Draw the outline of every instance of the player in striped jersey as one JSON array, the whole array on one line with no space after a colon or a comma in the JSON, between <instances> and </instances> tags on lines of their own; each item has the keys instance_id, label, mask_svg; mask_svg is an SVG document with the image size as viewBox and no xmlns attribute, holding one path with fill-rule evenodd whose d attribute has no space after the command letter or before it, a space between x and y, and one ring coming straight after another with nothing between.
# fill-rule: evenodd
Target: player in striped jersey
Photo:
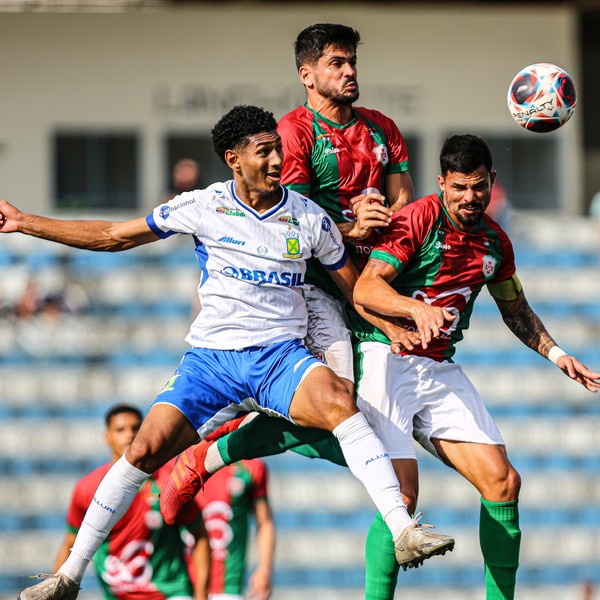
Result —
<instances>
[{"instance_id":1,"label":"player in striped jersey","mask_svg":"<svg viewBox=\"0 0 600 600\"><path fill-rule=\"evenodd\" d=\"M414 328L420 316L404 320L395 307L407 297L418 298L425 305L443 308L453 315L429 344L392 354L388 337L361 320L354 329L360 343L355 347L357 362L357 402L390 452L404 495L418 496L418 475L416 456L410 439L413 435L425 449L464 476L481 493L480 542L485 561L486 598L513 600L519 559L520 537L518 502L521 479L509 460L503 438L479 395L460 366L452 361L457 344L468 326L474 303L484 285L496 302L506 325L522 342L557 365L561 371L594 393L600 388L600 376L559 348L528 303L516 273L512 245L507 235L486 213L495 177L490 150L484 140L474 135L456 135L445 140L440 157L439 193L424 197L396 214L370 258L355 287L355 300L367 309L401 319L406 327Z\"/></svg>"},{"instance_id":2,"label":"player in striped jersey","mask_svg":"<svg viewBox=\"0 0 600 600\"><path fill-rule=\"evenodd\" d=\"M192 347L156 399L128 451L109 470L98 487L78 533L70 555L57 574L21 592L20 600L75 599L87 565L116 522L120 519L149 475L242 409L259 410L288 419L303 427L315 427L332 432L339 441L349 468L364 485L394 534L398 563L415 567L428 557L445 552L455 546L452 537L427 531L409 516L387 453L359 410L343 382L302 345L307 326L307 309L302 295L306 262L310 256L317 257L351 302L357 271L347 257L338 228L317 204L280 185L282 150L273 115L255 106L237 106L221 118L212 131L214 149L233 172L233 180L178 196L153 210L149 216L124 222L61 220L23 213L7 202L0 200L0 233L18 232L80 248L99 251L123 251L179 233L192 235L203 272L199 290L202 308L186 339Z\"/></svg>"},{"instance_id":3,"label":"player in striped jersey","mask_svg":"<svg viewBox=\"0 0 600 600\"><path fill-rule=\"evenodd\" d=\"M165 524L159 509L159 493L162 480L171 470L170 463L152 475L140 489L124 517L117 523L94 557L94 567L106 600L199 600L207 598L208 588L205 582L199 581L193 589L186 567L186 547L183 542L181 528ZM136 407L120 404L110 408L106 414L104 440L111 453L111 461L95 469L77 482L73 491L67 514L67 532L57 554L55 562L56 571L67 559L79 528L98 485L108 470L126 451L140 427L143 415ZM207 537L199 507L192 505L183 520L192 539L190 551L195 570L207 570L210 566Z\"/></svg>"},{"instance_id":4,"label":"player in striped jersey","mask_svg":"<svg viewBox=\"0 0 600 600\"><path fill-rule=\"evenodd\" d=\"M268 499L268 472L266 464L260 459L240 461L221 470L208 482L201 493L196 496L195 503L202 511L209 537L212 553L209 583L209 600L243 600L246 581L248 541L252 533L250 522L253 515L256 526L256 566L248 579L246 597L258 600L268 600L271 592L271 582L275 542L275 528Z\"/></svg>"}]
</instances>

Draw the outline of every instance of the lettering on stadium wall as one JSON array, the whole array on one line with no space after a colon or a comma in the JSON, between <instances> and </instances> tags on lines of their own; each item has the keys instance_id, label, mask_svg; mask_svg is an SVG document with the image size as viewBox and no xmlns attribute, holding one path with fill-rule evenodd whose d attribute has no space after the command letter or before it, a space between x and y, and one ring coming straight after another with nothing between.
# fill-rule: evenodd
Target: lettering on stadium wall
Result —
<instances>
[{"instance_id":1,"label":"lettering on stadium wall","mask_svg":"<svg viewBox=\"0 0 600 600\"><path fill-rule=\"evenodd\" d=\"M164 117L206 117L212 119L218 118L237 104L251 104L261 106L273 112L277 118L305 102L305 94L299 84L269 88L262 86L247 84L218 87L204 84L189 83L179 86L167 84L157 84L153 92L152 103L154 112ZM392 117L422 114L427 104L424 86L406 85L401 86L381 85L362 85L359 105L372 107Z\"/></svg>"}]
</instances>

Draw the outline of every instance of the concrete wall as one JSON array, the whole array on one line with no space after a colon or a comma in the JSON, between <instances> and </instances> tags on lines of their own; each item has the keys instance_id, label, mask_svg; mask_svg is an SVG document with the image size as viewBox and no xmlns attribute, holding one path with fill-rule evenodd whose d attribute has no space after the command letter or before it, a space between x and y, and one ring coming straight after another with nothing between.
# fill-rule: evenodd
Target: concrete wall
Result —
<instances>
[{"instance_id":1,"label":"concrete wall","mask_svg":"<svg viewBox=\"0 0 600 600\"><path fill-rule=\"evenodd\" d=\"M378 109L395 118L402 130L422 138L421 169L427 181L435 182L439 145L445 134L455 131L501 132L526 136L540 135L521 130L512 120L506 106L507 85L520 68L535 61L556 62L577 78L576 14L567 7L492 7L421 5L389 7L356 3L331 7L289 5L281 8L270 5L226 3L222 4L120 14L0 13L0 194L27 210L42 212L51 211L51 134L58 128L98 128L138 130L142 136L142 187L145 207L154 206L163 186L162 136L166 131L207 130L229 106L241 102L261 104L280 116L304 99L293 61L292 45L298 30L317 21L343 22L359 29L364 42L359 51L360 103ZM560 140L561 200L565 212L576 212L582 205L578 114L566 127L551 134Z\"/></svg>"}]
</instances>

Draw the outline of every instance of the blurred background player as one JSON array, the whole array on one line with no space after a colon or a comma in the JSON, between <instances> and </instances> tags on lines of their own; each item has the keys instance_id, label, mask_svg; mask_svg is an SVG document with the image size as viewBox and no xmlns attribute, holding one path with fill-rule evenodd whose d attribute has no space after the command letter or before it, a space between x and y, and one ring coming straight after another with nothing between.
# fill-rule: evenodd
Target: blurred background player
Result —
<instances>
[{"instance_id":1,"label":"blurred background player","mask_svg":"<svg viewBox=\"0 0 600 600\"><path fill-rule=\"evenodd\" d=\"M268 471L265 463L259 459L241 461L226 467L214 475L195 499L195 503L201 508L210 543L212 554L209 588L209 600L266 600L270 597L275 545L275 527L268 499ZM255 525L256 565L250 575L246 587L247 558L252 517Z\"/></svg>"},{"instance_id":2,"label":"blurred background player","mask_svg":"<svg viewBox=\"0 0 600 600\"><path fill-rule=\"evenodd\" d=\"M185 549L180 527L165 525L159 510L159 488L161 479L172 470L168 464L143 485L126 513L113 529L94 557L95 570L106 600L145 600L184 599L204 600L208 597L206 582L200 581L193 587L186 568ZM54 569L55 573L68 557L87 508L100 481L108 470L127 450L141 425L142 415L138 408L120 403L106 412L104 440L111 453L111 460L88 474L75 485L67 515L67 532L57 554ZM192 505L183 519L193 539L192 563L197 571L210 569L210 555L206 533L203 525L200 511Z\"/></svg>"},{"instance_id":3,"label":"blurred background player","mask_svg":"<svg viewBox=\"0 0 600 600\"><path fill-rule=\"evenodd\" d=\"M175 163L172 170L171 184L172 188L168 196L170 198L185 192L192 191L199 188L200 184L200 167L197 161L191 158L182 158Z\"/></svg>"}]
</instances>

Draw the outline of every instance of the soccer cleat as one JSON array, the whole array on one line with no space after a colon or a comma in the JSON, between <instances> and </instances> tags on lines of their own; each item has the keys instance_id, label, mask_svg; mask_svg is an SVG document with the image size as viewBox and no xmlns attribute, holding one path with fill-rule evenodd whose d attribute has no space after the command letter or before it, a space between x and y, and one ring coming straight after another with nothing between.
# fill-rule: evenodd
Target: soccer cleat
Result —
<instances>
[{"instance_id":1,"label":"soccer cleat","mask_svg":"<svg viewBox=\"0 0 600 600\"><path fill-rule=\"evenodd\" d=\"M77 598L80 586L61 573L55 574L39 574L32 577L43 579L43 581L25 589L19 595L17 600L73 600Z\"/></svg>"},{"instance_id":2,"label":"soccer cleat","mask_svg":"<svg viewBox=\"0 0 600 600\"><path fill-rule=\"evenodd\" d=\"M205 466L205 459L209 448L220 438L236 430L248 420L255 417L258 413L243 413L242 415L225 423L209 434L199 443L187 449L179 455L169 476L162 487L160 495L160 509L165 522L170 525L179 523L193 499L213 473L208 471Z\"/></svg>"},{"instance_id":3,"label":"soccer cleat","mask_svg":"<svg viewBox=\"0 0 600 600\"><path fill-rule=\"evenodd\" d=\"M418 513L413 520L414 524L409 526L404 529L399 537L395 542L395 558L405 572L409 568L416 568L423 563L423 561L433 556L439 555L443 555L448 551L452 551L456 541L450 536L443 534L437 534L427 530L435 527L431 525L418 523L423 513Z\"/></svg>"}]
</instances>

